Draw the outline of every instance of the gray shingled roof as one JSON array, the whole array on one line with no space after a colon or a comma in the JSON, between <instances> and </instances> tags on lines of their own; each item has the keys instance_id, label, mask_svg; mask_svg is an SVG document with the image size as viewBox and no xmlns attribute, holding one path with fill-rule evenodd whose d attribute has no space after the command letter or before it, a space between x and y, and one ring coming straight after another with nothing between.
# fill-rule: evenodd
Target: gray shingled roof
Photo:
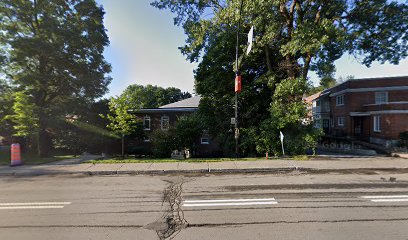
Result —
<instances>
[{"instance_id":1,"label":"gray shingled roof","mask_svg":"<svg viewBox=\"0 0 408 240\"><path fill-rule=\"evenodd\" d=\"M160 109L175 108L198 108L201 97L199 96L193 96L193 97L186 99L173 103L161 106Z\"/></svg>"}]
</instances>

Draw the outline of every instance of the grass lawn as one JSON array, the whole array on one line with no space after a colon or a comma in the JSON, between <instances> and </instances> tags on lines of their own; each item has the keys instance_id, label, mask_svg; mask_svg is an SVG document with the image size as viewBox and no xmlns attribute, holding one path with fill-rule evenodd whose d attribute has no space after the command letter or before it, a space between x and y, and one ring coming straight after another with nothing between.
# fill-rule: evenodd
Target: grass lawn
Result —
<instances>
[{"instance_id":1,"label":"grass lawn","mask_svg":"<svg viewBox=\"0 0 408 240\"><path fill-rule=\"evenodd\" d=\"M32 154L22 154L22 158L24 166L25 165L35 165L52 162L67 159L74 158L74 156L72 155L57 156L53 156L45 158L41 158ZM10 165L10 150L7 148L0 148L0 165Z\"/></svg>"},{"instance_id":2,"label":"grass lawn","mask_svg":"<svg viewBox=\"0 0 408 240\"><path fill-rule=\"evenodd\" d=\"M207 162L217 162L230 161L234 161L237 159L233 158L193 158L181 160L168 158L159 159L151 158L134 159L136 158L133 158L129 157L124 159L119 158L115 158L98 160L90 160L84 163L104 164L125 163L151 163L158 162L156 163L172 162L188 162L192 163ZM239 158L239 161L250 161L265 160L265 158L257 158L253 157L255 158ZM289 158L287 159L294 160L308 160L308 156L294 156L296 157ZM278 158L271 158L268 160L276 160L280 158Z\"/></svg>"}]
</instances>

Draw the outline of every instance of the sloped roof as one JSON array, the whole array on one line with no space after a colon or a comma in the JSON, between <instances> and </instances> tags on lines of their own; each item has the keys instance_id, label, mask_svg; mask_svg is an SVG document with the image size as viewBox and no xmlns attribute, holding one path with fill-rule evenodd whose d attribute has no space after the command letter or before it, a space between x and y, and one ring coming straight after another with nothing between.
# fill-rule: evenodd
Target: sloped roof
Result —
<instances>
[{"instance_id":1,"label":"sloped roof","mask_svg":"<svg viewBox=\"0 0 408 240\"><path fill-rule=\"evenodd\" d=\"M316 99L321 95L322 91L319 91L319 92L309 96L304 99L305 102L308 103L312 103L312 101Z\"/></svg>"},{"instance_id":2,"label":"sloped roof","mask_svg":"<svg viewBox=\"0 0 408 240\"><path fill-rule=\"evenodd\" d=\"M199 96L193 96L193 97L176 102L170 104L164 105L159 107L159 109L179 108L198 108L201 97Z\"/></svg>"}]
</instances>

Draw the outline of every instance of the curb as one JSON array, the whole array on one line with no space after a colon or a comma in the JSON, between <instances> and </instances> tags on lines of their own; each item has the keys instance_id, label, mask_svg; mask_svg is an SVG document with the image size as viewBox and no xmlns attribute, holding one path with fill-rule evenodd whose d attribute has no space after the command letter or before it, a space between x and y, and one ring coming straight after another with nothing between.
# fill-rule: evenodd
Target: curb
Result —
<instances>
[{"instance_id":1,"label":"curb","mask_svg":"<svg viewBox=\"0 0 408 240\"><path fill-rule=\"evenodd\" d=\"M216 169L178 170L148 170L136 171L128 170L122 171L118 170L92 171L74 171L70 172L53 170L55 171L35 171L19 172L17 171L5 173L0 173L0 176L13 176L17 177L32 176L44 176L67 175L86 175L93 176L116 175L163 175L186 174L235 174L240 173L245 174L254 173L277 174L297 173L304 174L314 174L337 173L349 174L352 173L364 173L364 174L376 172L391 172L408 173L408 168L359 168L337 169L328 169L306 168L292 167L294 168L264 168L242 169Z\"/></svg>"}]
</instances>

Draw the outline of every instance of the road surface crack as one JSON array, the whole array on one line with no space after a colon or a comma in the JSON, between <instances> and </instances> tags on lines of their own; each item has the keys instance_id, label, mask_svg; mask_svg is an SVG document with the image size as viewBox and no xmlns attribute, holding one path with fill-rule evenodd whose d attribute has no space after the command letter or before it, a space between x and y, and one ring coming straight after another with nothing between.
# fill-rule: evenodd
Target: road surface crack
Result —
<instances>
[{"instance_id":1,"label":"road surface crack","mask_svg":"<svg viewBox=\"0 0 408 240\"><path fill-rule=\"evenodd\" d=\"M179 183L172 183L165 189L163 193L162 206L166 206L166 210L160 219L155 222L149 224L145 226L146 229L150 229L156 231L157 235L160 240L169 240L174 238L181 230L185 228L188 224L184 217L184 213L181 207L182 203L182 194L183 190L182 188L183 182Z\"/></svg>"}]
</instances>

